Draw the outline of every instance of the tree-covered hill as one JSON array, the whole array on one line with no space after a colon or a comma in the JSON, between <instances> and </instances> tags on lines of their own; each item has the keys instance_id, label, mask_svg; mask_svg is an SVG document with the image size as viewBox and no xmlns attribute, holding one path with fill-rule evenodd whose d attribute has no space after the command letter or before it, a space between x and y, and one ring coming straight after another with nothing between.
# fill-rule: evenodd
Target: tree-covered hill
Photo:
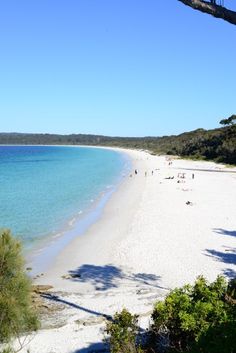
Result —
<instances>
[{"instance_id":1,"label":"tree-covered hill","mask_svg":"<svg viewBox=\"0 0 236 353\"><path fill-rule=\"evenodd\" d=\"M194 131L184 133L177 135L158 137L111 137L98 135L73 134L69 135L41 134L9 133L0 133L0 144L48 145L86 145L111 146L132 148L149 150L152 154L158 154L162 153L172 155L178 155L183 157L198 158L217 161L232 164L236 164L236 124L232 123L223 127L211 130L198 129Z\"/></svg>"},{"instance_id":2,"label":"tree-covered hill","mask_svg":"<svg viewBox=\"0 0 236 353\"><path fill-rule=\"evenodd\" d=\"M214 160L218 162L222 162L232 164L236 164L236 125L221 128L212 130L206 130L200 129L190 132L184 133L180 135L176 136L163 137L158 140L157 147L153 149L155 153L163 152L169 154L175 155L179 155L185 157L201 158L209 160Z\"/></svg>"}]
</instances>

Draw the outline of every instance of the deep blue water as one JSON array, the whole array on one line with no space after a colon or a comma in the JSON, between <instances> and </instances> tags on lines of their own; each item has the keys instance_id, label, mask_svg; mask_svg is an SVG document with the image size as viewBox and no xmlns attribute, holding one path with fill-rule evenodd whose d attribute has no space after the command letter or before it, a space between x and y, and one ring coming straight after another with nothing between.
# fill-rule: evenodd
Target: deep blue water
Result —
<instances>
[{"instance_id":1,"label":"deep blue water","mask_svg":"<svg viewBox=\"0 0 236 353\"><path fill-rule=\"evenodd\" d=\"M31 248L40 240L54 235L63 230L73 227L73 222L91 209L102 196L116 186L122 175L128 167L128 161L124 155L115 151L102 149L78 147L36 146L0 146L0 228L6 228L11 229L12 233L22 240L25 248Z\"/></svg>"}]
</instances>

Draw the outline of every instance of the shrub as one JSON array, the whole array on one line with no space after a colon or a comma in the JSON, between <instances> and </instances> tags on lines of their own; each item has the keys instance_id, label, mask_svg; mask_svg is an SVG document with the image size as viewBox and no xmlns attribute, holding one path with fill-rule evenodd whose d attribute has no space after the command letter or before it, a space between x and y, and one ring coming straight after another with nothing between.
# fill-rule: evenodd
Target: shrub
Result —
<instances>
[{"instance_id":1,"label":"shrub","mask_svg":"<svg viewBox=\"0 0 236 353\"><path fill-rule=\"evenodd\" d=\"M163 302L160 301L156 303L152 317L154 322L152 329L157 340L165 331L165 336L168 343L168 350L178 352L196 352L219 353L223 352L232 353L236 352L236 325L235 304L231 301L227 299L230 293L234 292L234 287L231 283L227 286L226 280L219 275L214 283L209 284L204 277L199 277L193 286L188 285L172 290Z\"/></svg>"},{"instance_id":2,"label":"shrub","mask_svg":"<svg viewBox=\"0 0 236 353\"><path fill-rule=\"evenodd\" d=\"M11 347L5 347L7 348L2 348L4 349L0 352L3 353L14 353Z\"/></svg>"},{"instance_id":3,"label":"shrub","mask_svg":"<svg viewBox=\"0 0 236 353\"><path fill-rule=\"evenodd\" d=\"M113 321L108 323L106 328L106 332L109 336L108 340L110 347L111 353L141 353L141 349L137 343L136 340L138 332L137 320L138 316L130 313L124 308L120 313L116 313Z\"/></svg>"},{"instance_id":4,"label":"shrub","mask_svg":"<svg viewBox=\"0 0 236 353\"><path fill-rule=\"evenodd\" d=\"M31 304L31 285L29 280L24 271L24 261L21 252L21 246L19 242L11 236L10 231L4 230L0 232L0 343L8 342L12 339L19 336L23 333L28 333L38 328L38 321Z\"/></svg>"}]
</instances>

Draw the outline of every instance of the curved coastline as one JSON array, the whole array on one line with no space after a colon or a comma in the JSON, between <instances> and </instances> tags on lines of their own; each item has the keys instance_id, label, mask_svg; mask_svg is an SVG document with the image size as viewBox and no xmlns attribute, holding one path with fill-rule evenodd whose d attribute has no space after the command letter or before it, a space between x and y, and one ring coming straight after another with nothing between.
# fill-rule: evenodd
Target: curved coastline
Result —
<instances>
[{"instance_id":1,"label":"curved coastline","mask_svg":"<svg viewBox=\"0 0 236 353\"><path fill-rule=\"evenodd\" d=\"M124 150L132 159L132 168L138 170L138 174L126 178L106 204L99 219L85 232L84 236L73 239L58 255L43 276L38 278L34 283L53 286L47 297L47 305L58 303L62 309L56 315L54 327L40 331L27 348L36 353L56 351L60 353L89 352L95 347L101 348L106 318L125 307L130 311L140 315L139 325L144 329L149 325L150 315L155 301L164 297L169 289L188 283L193 283L197 276L202 274L210 281L214 280L219 273L229 277L236 274L236 266L235 253L236 245L235 228L236 188L235 167L225 173L219 173L219 170L224 171L224 166L209 162L174 159L170 162L165 156L153 156L143 151ZM212 173L206 171L210 169Z\"/></svg>"},{"instance_id":2,"label":"curved coastline","mask_svg":"<svg viewBox=\"0 0 236 353\"><path fill-rule=\"evenodd\" d=\"M1 227L11 229L12 233L20 239L23 244L25 255L40 247L44 247L48 238L57 236L72 228L73 223L82 218L87 211L94 208L96 204L103 194L108 192L120 182L121 174L127 164L125 155L111 150L107 151L97 148L91 149L75 148L60 146L27 146L22 145L18 146L0 146L1 164L1 204L0 211L2 218Z\"/></svg>"},{"instance_id":3,"label":"curved coastline","mask_svg":"<svg viewBox=\"0 0 236 353\"><path fill-rule=\"evenodd\" d=\"M132 160L127 153L126 153L121 149L110 148L97 146L69 146L65 145L60 147L90 148L101 149L107 149L115 151L123 155L124 160L124 164L122 168L112 184L108 186L97 195L95 197L91 202L91 206L80 212L76 211L74 216L66 222L63 228L56 231L56 233L50 233L42 239L38 239L34 246L28 250L26 249L25 254L27 267L33 269L28 273L32 277L36 277L45 272L53 264L54 260L63 250L67 246L76 238L83 236L90 227L100 219L104 208L111 198L113 194L117 191L124 182L132 167Z\"/></svg>"}]
</instances>

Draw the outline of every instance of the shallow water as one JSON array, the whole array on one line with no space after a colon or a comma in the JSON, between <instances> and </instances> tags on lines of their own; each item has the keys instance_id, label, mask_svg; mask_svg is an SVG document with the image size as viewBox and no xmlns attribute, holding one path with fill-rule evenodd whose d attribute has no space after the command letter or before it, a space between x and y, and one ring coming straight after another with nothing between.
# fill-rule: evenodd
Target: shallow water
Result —
<instances>
[{"instance_id":1,"label":"shallow water","mask_svg":"<svg viewBox=\"0 0 236 353\"><path fill-rule=\"evenodd\" d=\"M80 147L50 146L0 146L0 227L11 229L12 233L22 241L26 251L33 248L44 239L56 237L63 231L73 229L73 225L78 223L78 219L89 212L99 201L101 196L111 192L116 186L129 168L129 162L124 154L112 150Z\"/></svg>"}]
</instances>

